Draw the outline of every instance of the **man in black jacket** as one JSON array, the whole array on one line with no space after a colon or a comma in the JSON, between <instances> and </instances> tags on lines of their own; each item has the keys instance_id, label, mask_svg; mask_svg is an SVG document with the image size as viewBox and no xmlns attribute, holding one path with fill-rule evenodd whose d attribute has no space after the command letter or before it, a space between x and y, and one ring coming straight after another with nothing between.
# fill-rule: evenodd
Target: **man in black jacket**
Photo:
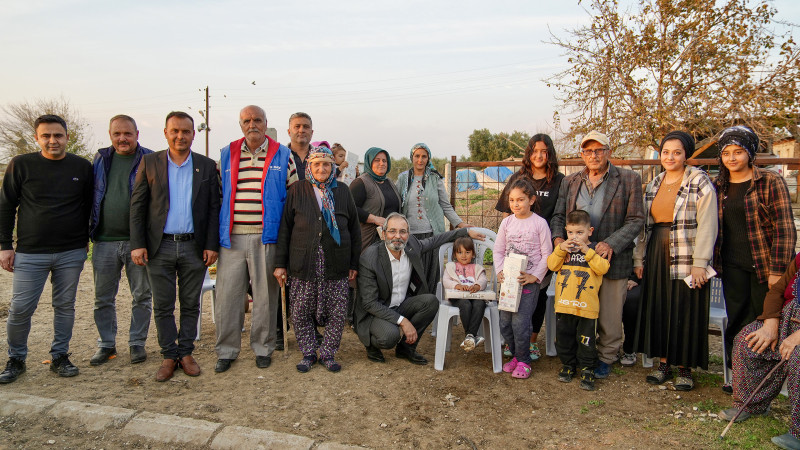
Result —
<instances>
[{"instance_id":1,"label":"man in black jacket","mask_svg":"<svg viewBox=\"0 0 800 450\"><path fill-rule=\"evenodd\" d=\"M421 241L409 234L408 220L401 213L391 213L382 227L384 240L373 244L361 254L358 275L358 296L355 307L355 328L360 340L367 348L367 358L375 362L386 362L380 349L396 348L396 357L407 359L414 364L426 365L428 360L416 351L419 337L433 320L438 310L439 302L426 282L421 258L422 252L437 251L439 246L467 234L474 239L482 240L485 236L472 229L464 228L436 235Z\"/></svg>"},{"instance_id":2,"label":"man in black jacket","mask_svg":"<svg viewBox=\"0 0 800 450\"><path fill-rule=\"evenodd\" d=\"M35 137L42 151L15 156L8 165L0 194L0 267L13 273L12 294L7 322L7 336L9 360L0 377L0 383L12 383L26 370L27 343L32 317L47 279L51 273L54 339L50 351L52 358L50 369L61 377L77 376L80 370L69 361L68 354L74 321L74 308L79 279L87 254L90 209L93 189L92 167L89 161L66 151L68 136L66 122L58 115L42 115L34 123ZM16 253L13 245L15 218L17 234Z\"/></svg>"},{"instance_id":3,"label":"man in black jacket","mask_svg":"<svg viewBox=\"0 0 800 450\"><path fill-rule=\"evenodd\" d=\"M207 266L212 265L217 259L219 247L219 217L220 205L219 184L215 161L190 150L194 135L193 118L184 112L172 112L167 117L164 132L170 149L147 155L142 159L131 199L130 222L130 244L132 260L139 265L146 265L153 298L153 308L159 343L164 359L155 380L162 382L171 378L175 369L180 365L187 376L200 375L200 368L192 356L199 312L199 298ZM178 283L178 297L181 310L179 331L174 318L176 275Z\"/></svg>"}]
</instances>

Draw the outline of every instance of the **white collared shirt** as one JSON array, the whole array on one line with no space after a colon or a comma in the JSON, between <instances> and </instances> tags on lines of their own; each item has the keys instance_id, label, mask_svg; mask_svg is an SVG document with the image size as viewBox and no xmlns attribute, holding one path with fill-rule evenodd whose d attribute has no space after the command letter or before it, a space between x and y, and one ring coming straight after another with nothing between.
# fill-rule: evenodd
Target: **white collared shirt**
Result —
<instances>
[{"instance_id":1,"label":"white collared shirt","mask_svg":"<svg viewBox=\"0 0 800 450\"><path fill-rule=\"evenodd\" d=\"M401 255L399 259L395 258L387 246L386 250L389 256L392 272L392 282L393 286L390 305L391 308L396 308L405 300L411 277L411 267L410 260L405 251L401 251Z\"/></svg>"}]
</instances>

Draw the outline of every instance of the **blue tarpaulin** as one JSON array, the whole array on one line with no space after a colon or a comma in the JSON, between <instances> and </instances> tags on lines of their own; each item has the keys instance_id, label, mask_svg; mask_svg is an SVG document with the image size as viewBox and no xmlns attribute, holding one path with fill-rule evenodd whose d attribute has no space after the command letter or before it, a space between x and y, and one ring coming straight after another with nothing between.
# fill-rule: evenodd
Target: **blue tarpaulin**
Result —
<instances>
[{"instance_id":1,"label":"blue tarpaulin","mask_svg":"<svg viewBox=\"0 0 800 450\"><path fill-rule=\"evenodd\" d=\"M512 170L507 167L503 166L498 166L494 167L490 167L486 168L483 172L485 176L489 178L493 181L504 182L513 174Z\"/></svg>"},{"instance_id":2,"label":"blue tarpaulin","mask_svg":"<svg viewBox=\"0 0 800 450\"><path fill-rule=\"evenodd\" d=\"M478 190L481 186L478 184L476 174L470 169L462 169L457 171L456 178L456 184L458 192L464 192L470 190Z\"/></svg>"}]
</instances>

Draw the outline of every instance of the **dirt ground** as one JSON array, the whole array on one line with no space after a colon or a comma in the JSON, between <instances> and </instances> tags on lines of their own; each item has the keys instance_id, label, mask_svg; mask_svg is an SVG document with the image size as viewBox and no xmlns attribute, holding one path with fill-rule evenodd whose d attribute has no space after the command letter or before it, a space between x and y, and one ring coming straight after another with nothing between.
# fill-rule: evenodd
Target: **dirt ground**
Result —
<instances>
[{"instance_id":1,"label":"dirt ground","mask_svg":"<svg viewBox=\"0 0 800 450\"><path fill-rule=\"evenodd\" d=\"M421 368L386 352L387 364L371 363L353 331L346 328L338 358L344 369L335 375L316 365L308 374L298 373L294 366L302 358L292 338L288 359L276 352L269 369L256 369L247 331L243 335L243 351L228 373L215 374L214 332L209 298L204 302L202 336L194 353L204 373L193 379L178 371L171 381L157 384L153 378L160 363L155 328L151 323L147 362L131 366L126 342L131 300L124 277L118 300L119 329L117 358L102 366L90 367L89 360L95 351L97 334L92 315L93 294L91 264L87 261L79 289L70 359L82 370L77 378L58 378L40 361L47 360L52 333L52 314L49 284L35 315L29 342L28 371L16 382L0 389L57 399L89 402L303 435L314 439L379 448L565 448L584 447L647 448L659 446L703 448L717 445L715 438L725 425L697 411L691 420L692 405L730 405L730 398L719 389L721 367L716 363L694 391L682 393L649 385L643 381L648 369L616 367L610 378L597 382L597 392L580 391L577 380L568 385L557 381L558 358L544 357L533 364L533 376L525 381L492 372L490 355L482 352L463 353L455 344L442 372L433 369L434 340L427 331L418 349L431 363ZM163 444L127 438L112 431L93 433L66 427L53 419L31 420L0 417L0 448L41 447L52 439L56 448L161 448ZM11 274L0 270L0 319L6 318L11 286ZM4 326L0 332L0 352L5 358L7 348ZM460 326L454 329L454 343L460 342L464 334ZM711 336L712 347L719 355L719 337ZM689 412L676 419L676 409ZM539 345L544 348L543 332Z\"/></svg>"}]
</instances>

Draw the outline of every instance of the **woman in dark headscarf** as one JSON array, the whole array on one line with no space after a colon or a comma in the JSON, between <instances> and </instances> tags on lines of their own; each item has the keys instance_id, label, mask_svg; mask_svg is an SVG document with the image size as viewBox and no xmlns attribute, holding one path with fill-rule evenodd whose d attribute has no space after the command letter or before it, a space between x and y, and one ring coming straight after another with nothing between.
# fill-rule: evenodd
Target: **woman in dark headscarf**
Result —
<instances>
[{"instance_id":1,"label":"woman in dark headscarf","mask_svg":"<svg viewBox=\"0 0 800 450\"><path fill-rule=\"evenodd\" d=\"M634 253L634 272L643 282L642 298L636 329L635 348L653 358L660 358L660 365L646 377L647 383L660 384L673 377L671 367L676 364L679 368L679 375L674 385L677 390L690 390L694 387L690 369L697 367L708 369L708 353L709 287L706 270L710 267L717 230L716 195L712 182L704 171L685 164L688 157L695 149L695 139L683 131L672 131L665 136L660 147L661 164L665 171L656 176L645 189L644 202L647 213L645 226ZM683 279L691 276L691 287Z\"/></svg>"},{"instance_id":2,"label":"woman in dark headscarf","mask_svg":"<svg viewBox=\"0 0 800 450\"><path fill-rule=\"evenodd\" d=\"M293 184L288 191L278 237L275 276L282 287L287 281L287 268L294 330L303 358L297 366L298 371L307 372L318 359L329 371L338 372L341 366L333 359L339 346L345 322L348 296L348 282L356 278L360 251L360 229L355 205L347 186L336 181L333 169L333 156L327 147L312 148L307 160L305 183L301 181ZM314 318L319 326L326 326L321 346L316 343Z\"/></svg>"},{"instance_id":3,"label":"woman in dark headscarf","mask_svg":"<svg viewBox=\"0 0 800 450\"><path fill-rule=\"evenodd\" d=\"M354 180L349 186L358 212L358 216L361 226L362 251L379 240L377 228L383 225L387 216L393 212L400 212L401 205L400 194L393 182L386 177L391 169L391 160L387 151L377 147L373 147L367 150L364 159L364 173Z\"/></svg>"},{"instance_id":4,"label":"woman in dark headscarf","mask_svg":"<svg viewBox=\"0 0 800 450\"><path fill-rule=\"evenodd\" d=\"M793 257L796 240L796 233L788 188L783 178L775 172L753 166L759 146L759 138L751 129L743 126L735 126L724 130L718 139L720 167L719 175L715 182L717 190L719 227L714 256L715 267L721 275L728 319L725 348L730 365L733 339L743 327L762 314L764 297L769 289L783 274ZM722 387L728 393L733 391L729 384Z\"/></svg>"},{"instance_id":5,"label":"woman in dark headscarf","mask_svg":"<svg viewBox=\"0 0 800 450\"><path fill-rule=\"evenodd\" d=\"M397 185L401 193L402 212L408 220L411 233L420 240L445 232L445 216L454 227L465 228L470 226L459 217L450 203L448 194L445 189L441 174L436 170L431 161L431 151L425 143L418 143L413 146L410 153L412 168L398 176ZM432 250L422 255L424 269L427 273L427 284L432 288L439 282L438 253Z\"/></svg>"}]
</instances>

